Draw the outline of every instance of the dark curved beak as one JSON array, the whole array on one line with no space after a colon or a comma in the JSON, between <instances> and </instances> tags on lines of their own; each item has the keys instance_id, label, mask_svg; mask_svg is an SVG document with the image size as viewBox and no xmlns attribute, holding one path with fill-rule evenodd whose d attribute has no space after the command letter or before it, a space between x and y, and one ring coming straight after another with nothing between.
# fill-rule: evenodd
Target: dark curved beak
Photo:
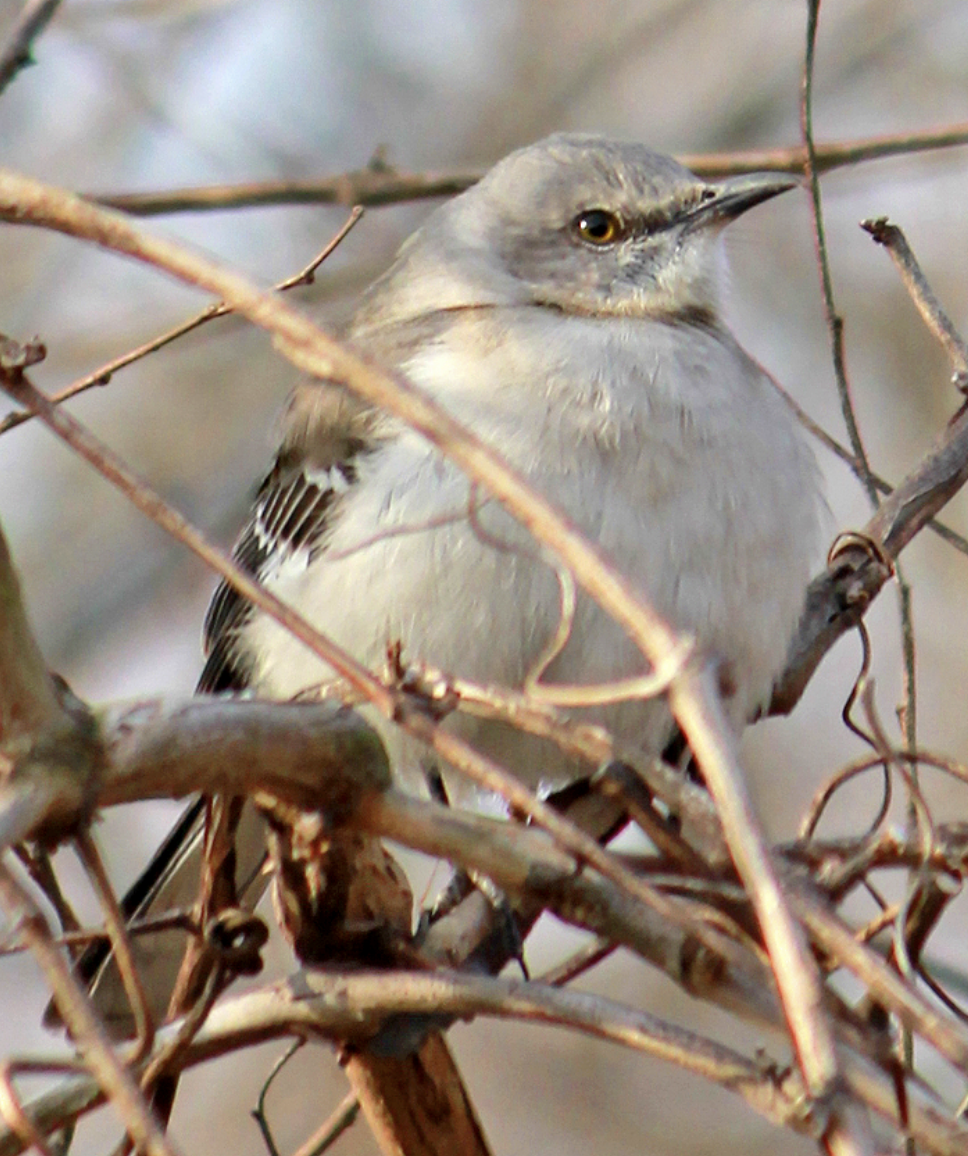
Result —
<instances>
[{"instance_id":1,"label":"dark curved beak","mask_svg":"<svg viewBox=\"0 0 968 1156\"><path fill-rule=\"evenodd\" d=\"M742 175L708 183L706 198L694 207L690 215L690 226L730 222L754 206L801 185L801 179L790 174L771 172L762 172Z\"/></svg>"}]
</instances>

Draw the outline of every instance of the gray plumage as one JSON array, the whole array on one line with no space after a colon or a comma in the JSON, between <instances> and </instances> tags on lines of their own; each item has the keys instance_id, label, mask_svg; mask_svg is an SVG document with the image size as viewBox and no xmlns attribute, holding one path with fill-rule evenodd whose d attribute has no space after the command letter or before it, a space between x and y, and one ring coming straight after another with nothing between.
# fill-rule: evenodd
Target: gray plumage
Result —
<instances>
[{"instance_id":1,"label":"gray plumage","mask_svg":"<svg viewBox=\"0 0 968 1156\"><path fill-rule=\"evenodd\" d=\"M708 183L644 146L559 134L506 157L475 187L436 210L402 248L392 268L369 289L345 335L350 344L404 374L487 441L612 557L662 615L723 664L733 691L726 706L737 729L766 702L796 626L817 545L819 496L816 467L787 406L720 321L721 226L749 207L792 186L792 179L768 174ZM365 405L334 383L310 381L298 387L284 415L280 451L236 550L242 564L358 659L378 669L389 642L402 642L404 660L422 661L471 680L520 687L560 623L559 585L554 567L533 540L421 437ZM280 699L303 693L332 674L300 644L222 586L205 622L208 659L200 690L243 688ZM641 655L597 607L582 594L567 644L542 676L545 683L597 683L645 671ZM460 717L448 722L531 784L561 784L579 771L558 749L495 724ZM673 728L664 702L629 701L582 712L648 751L661 751ZM425 754L381 722L396 767L405 780L416 783ZM244 871L261 852L255 823L239 859ZM197 885L181 857L188 893ZM152 880L172 882L160 863ZM155 891L142 887L142 910Z\"/></svg>"}]
</instances>

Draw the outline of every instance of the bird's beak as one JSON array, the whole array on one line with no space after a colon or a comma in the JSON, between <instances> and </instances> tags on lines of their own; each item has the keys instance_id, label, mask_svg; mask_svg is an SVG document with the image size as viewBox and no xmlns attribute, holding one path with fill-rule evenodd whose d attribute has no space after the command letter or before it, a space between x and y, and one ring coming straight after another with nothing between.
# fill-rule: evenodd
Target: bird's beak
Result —
<instances>
[{"instance_id":1,"label":"bird's beak","mask_svg":"<svg viewBox=\"0 0 968 1156\"><path fill-rule=\"evenodd\" d=\"M706 187L712 192L712 196L707 195L692 211L690 225L701 225L729 222L759 204L799 185L800 179L790 174L768 172L741 175L716 182L709 182Z\"/></svg>"}]
</instances>

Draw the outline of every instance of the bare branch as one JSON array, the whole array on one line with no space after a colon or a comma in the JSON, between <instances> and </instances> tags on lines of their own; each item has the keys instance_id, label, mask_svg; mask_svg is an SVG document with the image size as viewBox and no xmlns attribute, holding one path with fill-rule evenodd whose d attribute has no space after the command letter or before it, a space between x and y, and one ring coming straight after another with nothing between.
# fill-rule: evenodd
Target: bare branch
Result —
<instances>
[{"instance_id":1,"label":"bare branch","mask_svg":"<svg viewBox=\"0 0 968 1156\"><path fill-rule=\"evenodd\" d=\"M775 687L770 714L787 714L793 709L822 658L840 637L858 624L872 601L892 575L891 563L913 538L968 480L968 415L963 409L952 421L923 460L881 505L861 533L832 559L826 571L813 580L808 591L805 609L784 672Z\"/></svg>"},{"instance_id":2,"label":"bare branch","mask_svg":"<svg viewBox=\"0 0 968 1156\"><path fill-rule=\"evenodd\" d=\"M439 173L414 174L381 164L332 177L300 181L269 181L138 193L84 194L93 202L140 216L224 210L287 204L340 204L373 207L454 195L477 183L485 170L476 169ZM915 133L878 136L814 146L814 166L818 174L876 159L968 145L968 124L960 123ZM804 173L808 154L802 145L788 148L712 154L683 154L677 159L699 176L720 177L764 170Z\"/></svg>"},{"instance_id":3,"label":"bare branch","mask_svg":"<svg viewBox=\"0 0 968 1156\"><path fill-rule=\"evenodd\" d=\"M114 1051L85 993L58 948L54 946L45 923L28 895L4 864L0 863L0 899L10 919L20 925L57 1001L58 1007L73 1039L102 1089L116 1107L130 1135L137 1145L152 1156L175 1156L174 1146L158 1127L146 1102L141 1095L128 1070Z\"/></svg>"},{"instance_id":4,"label":"bare branch","mask_svg":"<svg viewBox=\"0 0 968 1156\"><path fill-rule=\"evenodd\" d=\"M340 974L304 973L274 987L229 1000L218 1006L181 1060L186 1068L246 1045L293 1034L366 1041L388 1016L426 1013L462 1017L483 1014L534 1020L589 1033L668 1061L736 1092L756 1111L780 1126L789 1127L816 1139L823 1133L824 1118L813 1114L796 1075L727 1048L644 1013L603 998L537 984L452 973L366 973ZM962 1152L968 1139L968 1129L943 1115L915 1091L910 1106L910 1132L927 1151L944 1156ZM26 1107L41 1132L97 1106L97 1091L90 1081L75 1078ZM855 1093L898 1128L897 1105L890 1079L858 1056L848 1063L848 1078ZM20 1141L9 1132L0 1134L0 1156L11 1156L23 1150ZM158 1034L160 1047L177 1024Z\"/></svg>"},{"instance_id":5,"label":"bare branch","mask_svg":"<svg viewBox=\"0 0 968 1156\"><path fill-rule=\"evenodd\" d=\"M0 94L22 69L33 62L31 52L33 43L43 31L59 6L61 0L27 0L15 24L0 51Z\"/></svg>"},{"instance_id":6,"label":"bare branch","mask_svg":"<svg viewBox=\"0 0 968 1156\"><path fill-rule=\"evenodd\" d=\"M877 243L885 247L901 276L902 280L925 323L944 348L952 368L953 382L963 393L968 387L968 347L937 299L911 249L903 232L898 226L890 224L886 217L863 220L861 225Z\"/></svg>"},{"instance_id":7,"label":"bare branch","mask_svg":"<svg viewBox=\"0 0 968 1156\"><path fill-rule=\"evenodd\" d=\"M222 302L208 306L198 314L123 355L115 358L50 396L51 403L59 404L92 388L108 384L116 372L154 353L216 318L229 315L234 311ZM286 291L298 286L312 284L320 266L342 242L363 215L363 209L356 205L343 225L312 261L300 271L273 286L276 291ZM0 423L0 435L32 419L34 415L28 411L19 411L7 415Z\"/></svg>"}]
</instances>

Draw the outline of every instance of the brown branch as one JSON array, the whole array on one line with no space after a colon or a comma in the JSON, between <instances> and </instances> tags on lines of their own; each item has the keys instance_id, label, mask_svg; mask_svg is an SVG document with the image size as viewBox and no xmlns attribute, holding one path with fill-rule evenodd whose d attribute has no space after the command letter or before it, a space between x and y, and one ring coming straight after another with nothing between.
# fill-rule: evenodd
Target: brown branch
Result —
<instances>
[{"instance_id":1,"label":"brown branch","mask_svg":"<svg viewBox=\"0 0 968 1156\"><path fill-rule=\"evenodd\" d=\"M351 1052L344 1065L348 1080L375 1139L386 1156L490 1156L491 1152L478 1117L444 1038L435 1031L412 1054L401 1056Z\"/></svg>"},{"instance_id":2,"label":"brown branch","mask_svg":"<svg viewBox=\"0 0 968 1156\"><path fill-rule=\"evenodd\" d=\"M902 230L889 222L886 217L866 219L860 224L877 243L885 247L901 276L904 285L931 333L935 336L944 349L952 368L953 382L963 393L968 387L968 348L933 292Z\"/></svg>"},{"instance_id":3,"label":"brown branch","mask_svg":"<svg viewBox=\"0 0 968 1156\"><path fill-rule=\"evenodd\" d=\"M212 304L191 318L134 349L112 360L53 394L49 397L52 403L59 404L93 388L108 384L116 372L156 352L214 319L229 315L234 311L223 302ZM341 227L313 260L299 272L274 285L275 291L286 291L299 286L312 284L320 266L342 242L363 215L363 207L355 206ZM34 418L34 414L28 411L19 411L7 415L0 423L0 435Z\"/></svg>"},{"instance_id":4,"label":"brown branch","mask_svg":"<svg viewBox=\"0 0 968 1156\"><path fill-rule=\"evenodd\" d=\"M335 176L301 181L270 181L136 193L85 194L90 201L140 216L294 204L331 204L377 206L455 195L478 181L485 171L477 169L418 174L380 165ZM815 166L818 173L877 159L968 145L968 123L957 124L909 134L894 134L819 145L815 147ZM763 170L803 173L808 155L803 145L788 148L725 153L680 155L679 161L699 176L714 178Z\"/></svg>"},{"instance_id":5,"label":"brown branch","mask_svg":"<svg viewBox=\"0 0 968 1156\"><path fill-rule=\"evenodd\" d=\"M480 1014L526 1019L565 1027L615 1042L668 1061L739 1094L753 1109L773 1122L817 1139L823 1130L824 1118L813 1114L797 1076L611 1000L532 983L451 973L303 973L271 988L231 999L218 1006L180 1061L186 1068L254 1043L291 1035L367 1041L388 1016L434 1014L464 1018ZM968 1129L941 1113L915 1089L910 1103L910 1131L920 1145L939 1156L956 1156L968 1142ZM97 1090L90 1081L76 1078L25 1106L29 1117L45 1133L98 1105ZM897 1128L901 1126L892 1081L861 1057L852 1057L846 1072L855 1094ZM0 1132L0 1156L13 1156L24 1149L14 1134ZM159 1032L159 1048L177 1025Z\"/></svg>"},{"instance_id":6,"label":"brown branch","mask_svg":"<svg viewBox=\"0 0 968 1156\"><path fill-rule=\"evenodd\" d=\"M480 170L417 174L380 167L369 167L332 177L299 181L270 181L188 188L146 193L86 194L86 200L139 216L284 205L317 204L374 207L454 195L476 183L484 173Z\"/></svg>"},{"instance_id":7,"label":"brown branch","mask_svg":"<svg viewBox=\"0 0 968 1156\"><path fill-rule=\"evenodd\" d=\"M793 709L822 658L840 637L859 623L873 600L892 575L890 564L916 535L968 481L968 413L962 409L935 443L934 447L880 506L855 541L837 552L825 572L814 579L808 591L805 608L785 670L775 687L770 714L787 714Z\"/></svg>"},{"instance_id":8,"label":"brown branch","mask_svg":"<svg viewBox=\"0 0 968 1156\"><path fill-rule=\"evenodd\" d=\"M355 1122L359 1114L360 1106L357 1098L353 1092L347 1094L338 1106L292 1156L322 1156Z\"/></svg>"},{"instance_id":9,"label":"brown branch","mask_svg":"<svg viewBox=\"0 0 968 1156\"><path fill-rule=\"evenodd\" d=\"M0 92L1 94L22 69L33 63L31 52L33 43L42 32L60 5L60 0L27 0L23 8L0 51Z\"/></svg>"},{"instance_id":10,"label":"brown branch","mask_svg":"<svg viewBox=\"0 0 968 1156\"><path fill-rule=\"evenodd\" d=\"M158 1127L147 1104L125 1065L113 1049L85 993L57 947L53 944L46 924L27 893L4 865L0 862L0 899L11 921L18 924L44 974L72 1038L101 1088L115 1106L129 1134L137 1145L152 1156L175 1156L175 1147Z\"/></svg>"},{"instance_id":11,"label":"brown branch","mask_svg":"<svg viewBox=\"0 0 968 1156\"><path fill-rule=\"evenodd\" d=\"M83 829L75 836L74 842L78 855L93 886L101 907L109 940L122 982L123 988L132 1012L135 1029L136 1047L128 1063L138 1063L151 1048L154 1036L154 1027L147 998L135 963L129 934L125 925L125 918L112 887L100 853L89 830Z\"/></svg>"}]
</instances>

